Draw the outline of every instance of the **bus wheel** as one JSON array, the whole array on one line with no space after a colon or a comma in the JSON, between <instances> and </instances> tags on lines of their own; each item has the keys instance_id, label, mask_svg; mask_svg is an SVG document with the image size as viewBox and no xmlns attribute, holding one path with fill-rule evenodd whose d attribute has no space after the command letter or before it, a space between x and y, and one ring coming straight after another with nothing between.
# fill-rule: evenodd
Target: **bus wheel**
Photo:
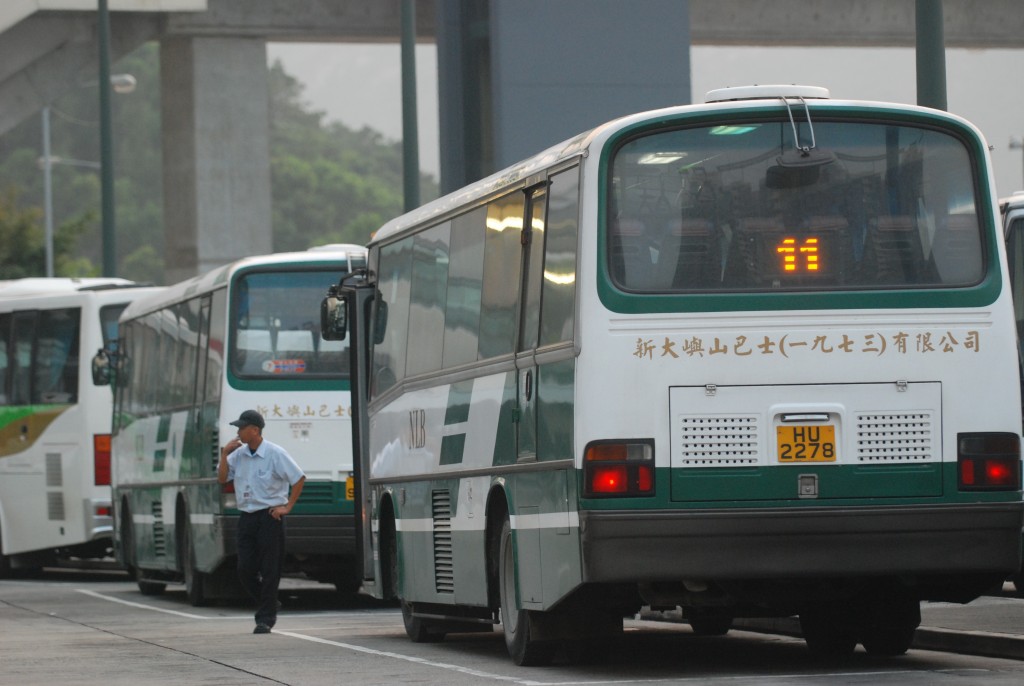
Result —
<instances>
[{"instance_id":1,"label":"bus wheel","mask_svg":"<svg viewBox=\"0 0 1024 686\"><path fill-rule=\"evenodd\" d=\"M10 578L12 568L11 567L10 558L2 553L3 546L2 533L0 533L0 579Z\"/></svg>"},{"instance_id":2,"label":"bus wheel","mask_svg":"<svg viewBox=\"0 0 1024 686\"><path fill-rule=\"evenodd\" d=\"M139 579L137 584L141 594L147 596L154 596L162 594L166 588L166 583Z\"/></svg>"},{"instance_id":3,"label":"bus wheel","mask_svg":"<svg viewBox=\"0 0 1024 686\"><path fill-rule=\"evenodd\" d=\"M1024 596L1024 572L1013 575L1010 579L1018 595Z\"/></svg>"},{"instance_id":4,"label":"bus wheel","mask_svg":"<svg viewBox=\"0 0 1024 686\"><path fill-rule=\"evenodd\" d=\"M852 621L841 612L824 608L809 608L799 614L802 633L808 648L813 656L834 659L846 657L853 653L857 644L857 636Z\"/></svg>"},{"instance_id":5,"label":"bus wheel","mask_svg":"<svg viewBox=\"0 0 1024 686\"><path fill-rule=\"evenodd\" d=\"M183 527L180 564L183 571L186 594L191 606L198 607L207 605L211 602L207 592L206 575L195 568L195 559L194 548L191 538L190 527L185 523Z\"/></svg>"},{"instance_id":6,"label":"bus wheel","mask_svg":"<svg viewBox=\"0 0 1024 686\"><path fill-rule=\"evenodd\" d=\"M705 609L690 608L686 612L686 618L695 634L701 636L723 636L732 628L733 618L731 614Z\"/></svg>"},{"instance_id":7,"label":"bus wheel","mask_svg":"<svg viewBox=\"0 0 1024 686\"><path fill-rule=\"evenodd\" d=\"M531 619L537 622L530 611L519 609L516 598L516 578L511 525L507 518L503 524L500 536L498 576L501 620L507 650L514 663L523 667L549 664L557 646L554 642L541 642L531 638Z\"/></svg>"},{"instance_id":8,"label":"bus wheel","mask_svg":"<svg viewBox=\"0 0 1024 686\"><path fill-rule=\"evenodd\" d=\"M420 618L412 616L414 609L412 604L402 599L401 606L404 627L409 638L416 643L425 643L438 642L444 639L446 634L444 630L433 624Z\"/></svg>"},{"instance_id":9,"label":"bus wheel","mask_svg":"<svg viewBox=\"0 0 1024 686\"><path fill-rule=\"evenodd\" d=\"M875 656L891 657L905 654L912 644L916 629L920 623L920 606L918 601L913 599L888 599L884 602L880 601L873 602L868 610L869 615L862 629L861 642L868 654Z\"/></svg>"},{"instance_id":10,"label":"bus wheel","mask_svg":"<svg viewBox=\"0 0 1024 686\"><path fill-rule=\"evenodd\" d=\"M136 580L137 578L133 549L134 549L133 532L131 524L131 516L127 504L127 500L123 500L119 512L119 530L121 553L121 562L127 572L130 579Z\"/></svg>"}]
</instances>

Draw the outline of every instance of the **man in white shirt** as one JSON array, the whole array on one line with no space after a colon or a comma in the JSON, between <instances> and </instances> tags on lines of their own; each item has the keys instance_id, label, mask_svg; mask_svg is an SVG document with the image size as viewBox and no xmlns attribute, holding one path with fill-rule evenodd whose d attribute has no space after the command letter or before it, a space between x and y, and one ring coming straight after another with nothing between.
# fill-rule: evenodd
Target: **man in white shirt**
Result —
<instances>
[{"instance_id":1,"label":"man in white shirt","mask_svg":"<svg viewBox=\"0 0 1024 686\"><path fill-rule=\"evenodd\" d=\"M237 550L239 579L246 591L257 602L255 634L269 633L276 622L278 605L277 598L285 547L284 516L289 513L300 496L306 477L292 457L280 446L264 439L261 434L266 422L256 410L246 410L230 425L238 427L238 436L221 449L217 480L222 484L233 481L238 508L241 512L237 532Z\"/></svg>"}]
</instances>

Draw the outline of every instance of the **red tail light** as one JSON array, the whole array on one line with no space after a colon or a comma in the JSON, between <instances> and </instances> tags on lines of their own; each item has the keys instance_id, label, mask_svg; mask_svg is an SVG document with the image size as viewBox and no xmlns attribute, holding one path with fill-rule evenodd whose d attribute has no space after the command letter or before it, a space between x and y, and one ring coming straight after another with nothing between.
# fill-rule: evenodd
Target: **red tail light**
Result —
<instances>
[{"instance_id":1,"label":"red tail light","mask_svg":"<svg viewBox=\"0 0 1024 686\"><path fill-rule=\"evenodd\" d=\"M1017 490L1021 489L1021 473L1020 440L1016 434L1008 433L972 433L958 435L958 485L960 491L974 491L985 490L990 491Z\"/></svg>"},{"instance_id":2,"label":"red tail light","mask_svg":"<svg viewBox=\"0 0 1024 686\"><path fill-rule=\"evenodd\" d=\"M98 486L107 486L111 484L111 438L110 434L96 434L93 441L94 453L94 484Z\"/></svg>"},{"instance_id":3,"label":"red tail light","mask_svg":"<svg viewBox=\"0 0 1024 686\"><path fill-rule=\"evenodd\" d=\"M583 468L584 480L584 489L586 497L645 496L653 495L655 490L653 455L653 441L637 441L635 442L601 442L588 445L585 451Z\"/></svg>"}]
</instances>

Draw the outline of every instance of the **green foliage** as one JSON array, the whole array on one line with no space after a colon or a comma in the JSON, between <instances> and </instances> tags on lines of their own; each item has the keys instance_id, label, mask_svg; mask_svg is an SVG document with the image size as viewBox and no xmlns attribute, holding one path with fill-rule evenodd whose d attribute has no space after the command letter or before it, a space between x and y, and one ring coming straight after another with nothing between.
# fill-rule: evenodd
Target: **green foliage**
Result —
<instances>
[{"instance_id":1,"label":"green foliage","mask_svg":"<svg viewBox=\"0 0 1024 686\"><path fill-rule=\"evenodd\" d=\"M36 208L22 209L18 207L16 190L10 189L0 196L0 279L14 279L38 275L38 263L42 260L45 274L45 249L42 238L38 231L39 212Z\"/></svg>"},{"instance_id":2,"label":"green foliage","mask_svg":"<svg viewBox=\"0 0 1024 686\"><path fill-rule=\"evenodd\" d=\"M337 242L365 244L374 230L402 211L402 151L400 142L389 141L372 129L353 130L335 122L326 122L323 112L312 111L301 101L303 86L277 63L269 68L273 245L276 251L302 250L315 245ZM162 208L159 53L157 44L149 43L116 63L114 72L134 74L138 85L133 93L113 96L116 223L119 276L139 281L163 283L164 230ZM0 207L0 278L45 274L45 249L43 235L43 178L37 161L42 154L40 118L34 116L0 138L0 194L8 189ZM93 169L56 164L52 167L55 273L60 276L97 275L102 260L100 218L100 178ZM98 100L95 85L83 84L51 105L51 150L54 157L91 161L99 160ZM431 176L421 176L421 194L425 200L437 196L437 183Z\"/></svg>"}]
</instances>

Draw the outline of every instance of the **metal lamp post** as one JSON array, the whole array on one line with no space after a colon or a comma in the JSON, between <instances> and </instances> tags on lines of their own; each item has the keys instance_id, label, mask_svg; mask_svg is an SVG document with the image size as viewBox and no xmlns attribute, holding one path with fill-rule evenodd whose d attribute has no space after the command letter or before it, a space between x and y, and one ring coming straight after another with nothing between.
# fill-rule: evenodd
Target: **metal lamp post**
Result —
<instances>
[{"instance_id":1,"label":"metal lamp post","mask_svg":"<svg viewBox=\"0 0 1024 686\"><path fill-rule=\"evenodd\" d=\"M53 156L51 150L50 107L45 105L41 113L43 154L38 161L44 175L44 226L45 256L45 271L47 277L54 277L54 228L52 190L52 166L58 164L81 167L102 171L102 163ZM134 92L137 82L132 74L116 74L109 77L108 82L115 93L124 94Z\"/></svg>"}]
</instances>

